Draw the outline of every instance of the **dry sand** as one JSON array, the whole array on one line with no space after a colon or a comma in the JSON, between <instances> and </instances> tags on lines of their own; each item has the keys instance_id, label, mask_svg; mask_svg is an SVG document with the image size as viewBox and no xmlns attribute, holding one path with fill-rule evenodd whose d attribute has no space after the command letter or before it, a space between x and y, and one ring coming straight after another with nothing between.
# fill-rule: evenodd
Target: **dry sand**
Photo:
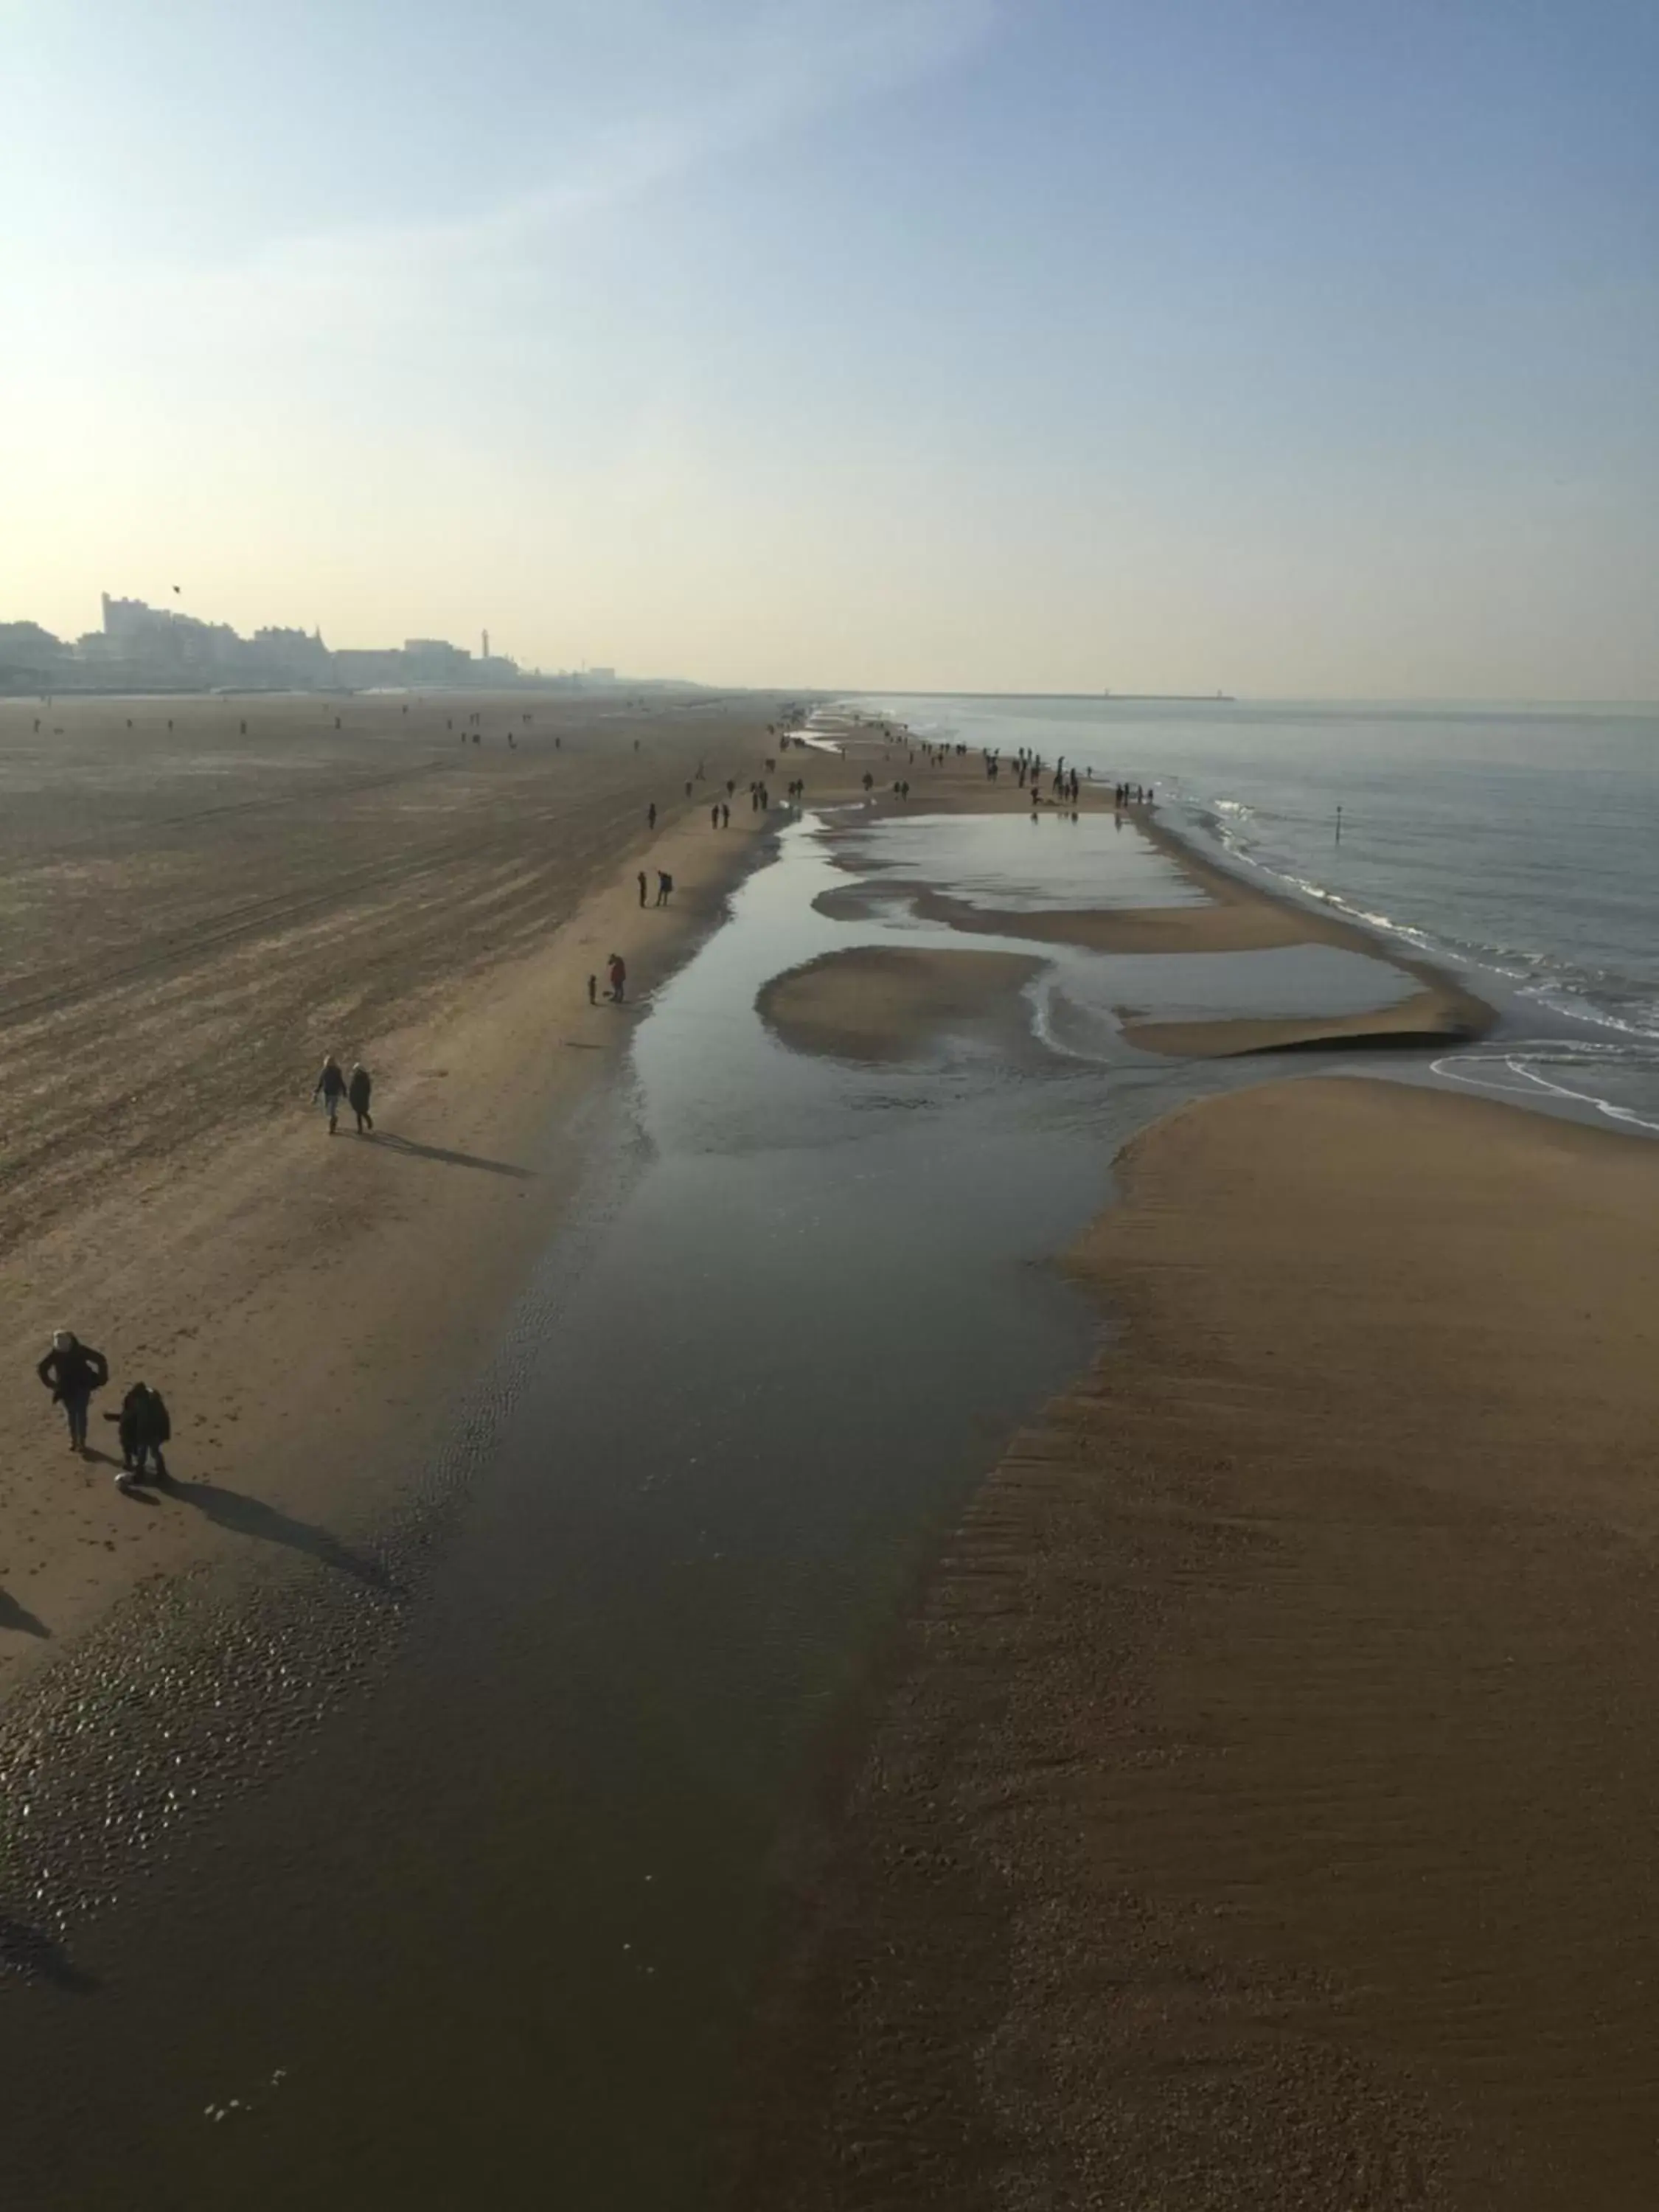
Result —
<instances>
[{"instance_id":1,"label":"dry sand","mask_svg":"<svg viewBox=\"0 0 1659 2212\"><path fill-rule=\"evenodd\" d=\"M805 1932L765 2027L769 2086L744 2202L767 2208L1126 2206L1304 2212L1417 2205L1633 2212L1659 2201L1650 2059L1659 2027L1659 1881L1649 1843L1659 1807L1659 1148L1493 1104L1376 1082L1330 1079L1278 1085L1188 1109L1152 1128L1124 1156L1124 1197L1074 1255L1114 1324L1093 1370L1016 1443L950 1547L803 1919Z\"/></svg>"},{"instance_id":2,"label":"dry sand","mask_svg":"<svg viewBox=\"0 0 1659 2212\"><path fill-rule=\"evenodd\" d=\"M417 1472L454 1385L483 1354L573 1181L580 1113L630 1030L630 1013L586 1004L586 977L620 950L636 1002L717 917L761 826L742 794L763 759L771 701L686 695L639 706L532 698L399 700L58 700L35 737L33 702L0 702L0 837L9 958L0 1005L6 1052L0 1082L0 1358L12 1379L12 1440L0 1476L0 1686L63 1644L142 1578L216 1559L261 1559L340 1534L378 1510L385 1486ZM60 1323L110 1355L118 1393L141 1373L164 1389L174 1414L176 1494L149 1505L116 1492L109 1459L77 1462L33 1368ZM376 1140L329 1137L307 1097L325 1048L374 1069ZM634 870L673 872L673 904L640 911ZM738 780L731 831L709 829L713 786ZM462 746L460 724L481 712L485 742ZM109 1450L114 1431L94 1419L94 1445Z\"/></svg>"}]
</instances>

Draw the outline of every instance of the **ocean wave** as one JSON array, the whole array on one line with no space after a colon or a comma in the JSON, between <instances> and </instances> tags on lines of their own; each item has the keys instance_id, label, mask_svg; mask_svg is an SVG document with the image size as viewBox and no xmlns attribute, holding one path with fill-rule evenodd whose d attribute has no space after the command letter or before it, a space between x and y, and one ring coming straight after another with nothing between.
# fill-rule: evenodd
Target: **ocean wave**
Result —
<instances>
[{"instance_id":1,"label":"ocean wave","mask_svg":"<svg viewBox=\"0 0 1659 2212\"><path fill-rule=\"evenodd\" d=\"M1242 802L1224 799L1182 801L1230 857L1275 884L1355 923L1400 941L1429 959L1462 968L1474 968L1516 988L1516 994L1553 1013L1641 1040L1659 1039L1659 1005L1640 1000L1636 1008L1608 1003L1629 991L1616 976L1586 970L1536 947L1470 941L1421 927L1377 907L1368 905L1279 859L1268 858L1244 831L1247 823L1261 818Z\"/></svg>"},{"instance_id":2,"label":"ocean wave","mask_svg":"<svg viewBox=\"0 0 1659 2212\"><path fill-rule=\"evenodd\" d=\"M1524 1040L1516 1043L1474 1048L1443 1056L1432 1064L1435 1074L1463 1086L1540 1102L1540 1097L1588 1108L1620 1126L1659 1134L1659 1043L1650 1048L1604 1044L1590 1040ZM1641 1089L1643 1111L1622 1099L1607 1094L1622 1082Z\"/></svg>"}]
</instances>

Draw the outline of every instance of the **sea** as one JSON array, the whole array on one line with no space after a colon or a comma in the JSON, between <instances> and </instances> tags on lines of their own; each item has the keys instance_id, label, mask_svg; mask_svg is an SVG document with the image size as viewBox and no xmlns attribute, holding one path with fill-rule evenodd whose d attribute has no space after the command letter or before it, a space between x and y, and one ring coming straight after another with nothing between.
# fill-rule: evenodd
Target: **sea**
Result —
<instances>
[{"instance_id":1,"label":"sea","mask_svg":"<svg viewBox=\"0 0 1659 2212\"><path fill-rule=\"evenodd\" d=\"M1483 1045L1445 1056L1438 1074L1462 1086L1572 1108L1616 1126L1659 1133L1659 706L1142 701L1048 697L889 695L862 696L847 705L904 722L921 737L1065 759L1103 780L1150 784L1164 817L1243 873L1336 912L1460 974L1504 1012L1501 1028Z\"/></svg>"}]
</instances>

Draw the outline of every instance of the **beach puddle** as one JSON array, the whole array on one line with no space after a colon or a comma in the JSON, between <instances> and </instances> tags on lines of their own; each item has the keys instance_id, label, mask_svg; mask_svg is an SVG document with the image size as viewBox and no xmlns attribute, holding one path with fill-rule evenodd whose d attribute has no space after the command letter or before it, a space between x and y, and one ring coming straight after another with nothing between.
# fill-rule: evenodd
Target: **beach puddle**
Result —
<instances>
[{"instance_id":1,"label":"beach puddle","mask_svg":"<svg viewBox=\"0 0 1659 2212\"><path fill-rule=\"evenodd\" d=\"M1389 962L1321 943L1227 952L1111 952L975 929L971 934L917 913L913 900L924 885L992 914L1153 905L1207 904L1172 862L1136 834L1102 815L1045 823L1036 857L1022 817L944 817L799 826L786 834L785 861L762 891L770 925L740 950L735 934L724 954L732 988L759 1001L773 1034L804 1050L852 1052L861 1008L872 1006L878 971L863 956L906 953L938 971L953 954L964 969L991 954L1003 962L1001 983L987 971L982 988L988 1015L997 992L1021 999L1032 1043L1066 1057L1119 1065L1133 1049L1123 1036L1125 1022L1200 1024L1259 1020L1328 1022L1401 1006L1421 986ZM937 1049L942 1036L963 1044L974 1032L969 1019L931 1020L920 989L914 1051L920 1058ZM795 1002L777 977L799 969L814 986L811 1010ZM880 1057L902 1057L884 1018ZM708 1022L731 1020L730 1005L702 1009ZM745 1030L740 1051L765 1050Z\"/></svg>"},{"instance_id":2,"label":"beach puddle","mask_svg":"<svg viewBox=\"0 0 1659 2212\"><path fill-rule=\"evenodd\" d=\"M1139 835L1127 817L1092 811L1077 815L1046 808L1039 812L905 816L830 830L826 842L837 866L854 873L878 878L881 886L926 885L981 910L1038 913L1059 909L1202 906L1210 902L1179 867Z\"/></svg>"}]
</instances>

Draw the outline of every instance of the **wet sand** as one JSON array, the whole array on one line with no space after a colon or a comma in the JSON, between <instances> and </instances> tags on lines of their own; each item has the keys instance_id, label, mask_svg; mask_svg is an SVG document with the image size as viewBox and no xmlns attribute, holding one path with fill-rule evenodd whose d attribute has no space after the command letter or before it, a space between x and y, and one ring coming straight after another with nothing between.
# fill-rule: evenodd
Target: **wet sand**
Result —
<instances>
[{"instance_id":1,"label":"wet sand","mask_svg":"<svg viewBox=\"0 0 1659 2212\"><path fill-rule=\"evenodd\" d=\"M1362 1014L1212 1022L1125 1021L1125 1036L1139 1048L1185 1058L1231 1056L1324 1046L1408 1048L1474 1039L1487 1034L1497 1018L1492 1007L1442 969L1403 956L1366 932L1235 877L1142 808L1129 816L1138 834L1150 840L1205 896L1205 904L1030 911L977 906L932 888L914 901L918 917L962 931L1119 953L1250 952L1304 945L1325 945L1384 962L1415 980L1418 992L1397 1005Z\"/></svg>"},{"instance_id":2,"label":"wet sand","mask_svg":"<svg viewBox=\"0 0 1659 2212\"><path fill-rule=\"evenodd\" d=\"M8 1689L138 1586L216 1559L258 1560L274 1528L349 1534L419 1462L441 1406L493 1346L503 1307L546 1239L578 1167L580 1115L631 1031L631 1012L586 1003L586 977L620 950L637 1003L718 917L763 824L744 806L725 834L708 827L713 786L760 771L773 702L685 694L641 706L519 697L398 699L58 700L34 736L35 702L0 702L0 842L9 929L0 1085L0 1350L21 1413L0 1485L0 1685ZM76 1462L33 1370L54 1326L69 1325L112 1358L107 1408L140 1373L162 1389L174 1413L176 1493L145 1504L114 1491L112 1430L94 1415L92 1462ZM374 1070L375 1138L328 1137L309 1093L325 1048ZM673 904L640 911L634 871L673 872ZM460 742L471 713L482 715L483 744Z\"/></svg>"},{"instance_id":3,"label":"wet sand","mask_svg":"<svg viewBox=\"0 0 1659 2212\"><path fill-rule=\"evenodd\" d=\"M973 1036L1000 1042L1014 1054L1029 1041L1029 1026L1017 1003L1020 986L1040 968L1040 961L1000 952L944 951L871 947L828 954L770 980L757 1002L763 1019L791 1048L870 1060L903 1060L940 1038Z\"/></svg>"},{"instance_id":4,"label":"wet sand","mask_svg":"<svg viewBox=\"0 0 1659 2212\"><path fill-rule=\"evenodd\" d=\"M1112 1321L1095 1365L1017 1442L950 1545L823 1869L767 2024L769 2087L744 2202L759 2207L1150 2203L1203 2208L1647 2206L1659 2191L1650 2112L1659 1972L1659 1877L1644 1845L1659 1804L1656 1431L1659 1428L1659 1149L1506 1107L1373 1081L1319 1079L1248 1091L1165 1117L1122 1157L1123 1197L1073 1255Z\"/></svg>"}]
</instances>

